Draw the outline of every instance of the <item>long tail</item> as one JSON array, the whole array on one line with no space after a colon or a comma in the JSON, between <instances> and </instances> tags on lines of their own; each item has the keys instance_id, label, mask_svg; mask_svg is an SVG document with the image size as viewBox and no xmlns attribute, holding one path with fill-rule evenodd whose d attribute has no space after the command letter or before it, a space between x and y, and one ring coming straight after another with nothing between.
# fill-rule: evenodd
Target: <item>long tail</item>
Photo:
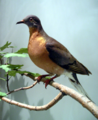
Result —
<instances>
[{"instance_id":1,"label":"long tail","mask_svg":"<svg viewBox=\"0 0 98 120\"><path fill-rule=\"evenodd\" d=\"M90 100L93 102L88 95L80 83L77 78L76 73L73 73L71 78L69 78L69 79L72 84L79 92L85 96Z\"/></svg>"}]
</instances>

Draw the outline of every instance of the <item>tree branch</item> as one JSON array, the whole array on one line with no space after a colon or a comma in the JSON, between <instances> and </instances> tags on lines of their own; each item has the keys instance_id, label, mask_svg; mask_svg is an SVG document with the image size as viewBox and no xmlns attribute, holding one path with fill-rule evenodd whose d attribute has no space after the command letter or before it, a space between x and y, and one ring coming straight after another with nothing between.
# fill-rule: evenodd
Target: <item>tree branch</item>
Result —
<instances>
[{"instance_id":1,"label":"tree branch","mask_svg":"<svg viewBox=\"0 0 98 120\"><path fill-rule=\"evenodd\" d=\"M13 92L17 92L21 90L24 90L29 89L33 87L37 84L37 82L36 80L33 84L27 87L24 87L13 90L7 93L7 95L13 93Z\"/></svg>"},{"instance_id":2,"label":"tree branch","mask_svg":"<svg viewBox=\"0 0 98 120\"><path fill-rule=\"evenodd\" d=\"M54 99L47 104L42 106L32 106L25 104L12 100L9 99L5 97L0 97L2 100L8 103L13 104L17 106L25 108L31 110L39 111L46 110L53 106L54 105L61 99L62 99L62 97L64 96L61 91Z\"/></svg>"},{"instance_id":3,"label":"tree branch","mask_svg":"<svg viewBox=\"0 0 98 120\"><path fill-rule=\"evenodd\" d=\"M51 80L50 85L55 88L60 90L62 92L68 95L77 101L84 107L90 111L97 119L98 117L98 107L91 101L86 97L72 89L68 87L57 83L53 81L52 82ZM36 78L38 77L35 77L29 74L25 73L24 75L34 80L38 79ZM44 78L40 81L44 82L45 80L45 78Z\"/></svg>"},{"instance_id":4,"label":"tree branch","mask_svg":"<svg viewBox=\"0 0 98 120\"><path fill-rule=\"evenodd\" d=\"M9 99L5 97L0 97L0 98L6 102L10 103L11 104L17 105L17 106L26 108L32 110L46 110L48 109L58 102L58 101L65 95L63 94L68 95L79 102L82 106L89 110L97 119L98 117L98 108L94 103L84 96L72 89L68 87L57 83L53 81L52 82L51 80L50 85L55 88L60 90L60 93L50 102L46 105L42 106L32 106L20 103ZM35 82L37 78L38 77L35 77L27 73L24 74L24 75L34 80ZM40 81L43 82L44 82L46 78L44 78Z\"/></svg>"}]
</instances>

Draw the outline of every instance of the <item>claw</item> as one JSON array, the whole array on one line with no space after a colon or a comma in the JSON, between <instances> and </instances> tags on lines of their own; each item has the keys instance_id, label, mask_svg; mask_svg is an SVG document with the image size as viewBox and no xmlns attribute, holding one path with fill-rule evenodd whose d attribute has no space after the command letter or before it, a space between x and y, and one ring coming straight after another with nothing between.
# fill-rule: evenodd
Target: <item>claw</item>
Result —
<instances>
[{"instance_id":1,"label":"claw","mask_svg":"<svg viewBox=\"0 0 98 120\"><path fill-rule=\"evenodd\" d=\"M51 78L44 81L45 85L45 88L47 88L48 84L52 81L54 81L52 80L59 76L56 75L55 76ZM49 76L49 74L45 75L42 75L37 78L37 79L38 84L41 80L43 78L47 76Z\"/></svg>"},{"instance_id":2,"label":"claw","mask_svg":"<svg viewBox=\"0 0 98 120\"><path fill-rule=\"evenodd\" d=\"M45 88L47 88L48 84L52 81L53 81L53 79L49 79L44 81L45 84Z\"/></svg>"},{"instance_id":3,"label":"claw","mask_svg":"<svg viewBox=\"0 0 98 120\"><path fill-rule=\"evenodd\" d=\"M53 82L53 78L54 80L57 76L56 74L55 76L49 79L44 81L45 85L45 89L52 80Z\"/></svg>"}]
</instances>

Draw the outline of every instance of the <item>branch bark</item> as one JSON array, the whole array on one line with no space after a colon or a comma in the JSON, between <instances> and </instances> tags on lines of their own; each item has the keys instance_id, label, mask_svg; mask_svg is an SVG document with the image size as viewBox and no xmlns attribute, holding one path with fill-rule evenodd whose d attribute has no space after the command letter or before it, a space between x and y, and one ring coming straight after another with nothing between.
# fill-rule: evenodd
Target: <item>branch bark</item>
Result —
<instances>
[{"instance_id":1,"label":"branch bark","mask_svg":"<svg viewBox=\"0 0 98 120\"><path fill-rule=\"evenodd\" d=\"M39 111L46 110L53 106L54 105L61 99L62 99L62 97L64 96L61 91L54 99L47 104L42 106L33 106L25 104L12 100L9 99L5 97L0 98L2 99L2 100L8 103L13 104L17 106L25 108L31 110Z\"/></svg>"},{"instance_id":2,"label":"branch bark","mask_svg":"<svg viewBox=\"0 0 98 120\"><path fill-rule=\"evenodd\" d=\"M13 90L8 92L7 95L12 94L10 93L21 91L19 90L24 90L29 89L33 87L37 84L37 82L36 80L33 84L27 87L24 87Z\"/></svg>"},{"instance_id":3,"label":"branch bark","mask_svg":"<svg viewBox=\"0 0 98 120\"><path fill-rule=\"evenodd\" d=\"M64 95L68 95L77 101L84 107L90 111L97 119L98 117L98 108L94 103L84 96L72 89L68 87L57 83L53 81L52 82L51 80L50 85L55 88L60 90L60 92L52 101L47 104L43 106L32 106L25 104L14 101L9 99L5 97L0 97L2 100L11 104L17 105L17 106L25 108L32 110L46 110L53 106L55 104L60 100L61 100L61 99ZM34 80L35 82L37 78L38 77L35 77L29 74L25 73L24 75ZM45 78L44 78L40 81L43 82L44 82Z\"/></svg>"}]
</instances>

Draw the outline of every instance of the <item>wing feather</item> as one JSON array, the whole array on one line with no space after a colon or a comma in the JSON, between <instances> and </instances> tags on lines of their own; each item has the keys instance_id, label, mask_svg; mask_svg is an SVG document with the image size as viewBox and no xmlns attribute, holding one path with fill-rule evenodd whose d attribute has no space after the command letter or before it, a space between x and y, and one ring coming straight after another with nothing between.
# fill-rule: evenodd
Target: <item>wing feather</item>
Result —
<instances>
[{"instance_id":1,"label":"wing feather","mask_svg":"<svg viewBox=\"0 0 98 120\"><path fill-rule=\"evenodd\" d=\"M49 53L49 56L51 60L57 64L65 69L67 69L67 70L72 72L81 74L85 74L89 75L91 72L83 65L79 62L78 63L77 59L75 59L65 47L61 44L55 40L51 38L51 40L48 40L46 43L46 48Z\"/></svg>"}]
</instances>

